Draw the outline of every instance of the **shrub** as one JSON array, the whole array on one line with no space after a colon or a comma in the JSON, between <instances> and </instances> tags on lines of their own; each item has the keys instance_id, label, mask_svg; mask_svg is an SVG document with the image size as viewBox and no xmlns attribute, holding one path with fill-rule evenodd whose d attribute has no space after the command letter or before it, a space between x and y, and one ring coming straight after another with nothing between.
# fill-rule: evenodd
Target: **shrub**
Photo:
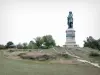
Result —
<instances>
[{"instance_id":1,"label":"shrub","mask_svg":"<svg viewBox=\"0 0 100 75\"><path fill-rule=\"evenodd\" d=\"M91 56L95 57L100 56L100 54L96 52L93 52L93 51L88 55Z\"/></svg>"},{"instance_id":2,"label":"shrub","mask_svg":"<svg viewBox=\"0 0 100 75\"><path fill-rule=\"evenodd\" d=\"M14 50L10 50L7 52L14 52Z\"/></svg>"},{"instance_id":3,"label":"shrub","mask_svg":"<svg viewBox=\"0 0 100 75\"><path fill-rule=\"evenodd\" d=\"M67 58L68 58L68 54L62 54L62 57Z\"/></svg>"},{"instance_id":4,"label":"shrub","mask_svg":"<svg viewBox=\"0 0 100 75\"><path fill-rule=\"evenodd\" d=\"M57 55L61 57L68 58L68 54L64 53L58 53Z\"/></svg>"},{"instance_id":5,"label":"shrub","mask_svg":"<svg viewBox=\"0 0 100 75\"><path fill-rule=\"evenodd\" d=\"M0 49L5 49L5 46L0 44Z\"/></svg>"},{"instance_id":6,"label":"shrub","mask_svg":"<svg viewBox=\"0 0 100 75\"><path fill-rule=\"evenodd\" d=\"M87 37L87 38L84 42L84 47L87 47L95 49L100 50L100 39L97 40L95 39L91 36Z\"/></svg>"},{"instance_id":7,"label":"shrub","mask_svg":"<svg viewBox=\"0 0 100 75\"><path fill-rule=\"evenodd\" d=\"M50 59L50 56L45 54L45 55L40 56L36 58L37 60L41 61L45 61Z\"/></svg>"},{"instance_id":8,"label":"shrub","mask_svg":"<svg viewBox=\"0 0 100 75\"><path fill-rule=\"evenodd\" d=\"M48 47L46 46L41 46L41 49L48 49Z\"/></svg>"},{"instance_id":9,"label":"shrub","mask_svg":"<svg viewBox=\"0 0 100 75\"><path fill-rule=\"evenodd\" d=\"M29 50L29 52L32 52L32 50Z\"/></svg>"}]
</instances>

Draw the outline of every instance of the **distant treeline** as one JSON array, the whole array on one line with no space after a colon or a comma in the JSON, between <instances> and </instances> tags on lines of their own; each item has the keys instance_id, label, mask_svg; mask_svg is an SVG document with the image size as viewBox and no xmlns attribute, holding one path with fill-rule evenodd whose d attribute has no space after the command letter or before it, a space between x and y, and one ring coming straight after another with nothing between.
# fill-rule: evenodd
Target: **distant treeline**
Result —
<instances>
[{"instance_id":1,"label":"distant treeline","mask_svg":"<svg viewBox=\"0 0 100 75\"><path fill-rule=\"evenodd\" d=\"M55 41L51 35L44 35L46 36L38 37L37 37L32 40L28 43L25 42L21 44L22 43L20 43L16 45L11 41L7 42L7 44L5 45L0 45L0 49L6 49L11 48L24 49L46 49L50 48L54 46L56 46L56 45Z\"/></svg>"},{"instance_id":2,"label":"distant treeline","mask_svg":"<svg viewBox=\"0 0 100 75\"><path fill-rule=\"evenodd\" d=\"M32 40L28 43L24 42L25 43L20 43L16 45L11 41L7 42L7 44L5 45L0 44L0 49L6 49L11 48L24 49L46 49L56 46L55 40L53 39L52 35L44 35L46 36L38 37L37 37ZM89 38L88 36L84 42L84 47L87 47L100 50L100 39L95 40L97 39L95 39L91 36L89 36Z\"/></svg>"}]
</instances>

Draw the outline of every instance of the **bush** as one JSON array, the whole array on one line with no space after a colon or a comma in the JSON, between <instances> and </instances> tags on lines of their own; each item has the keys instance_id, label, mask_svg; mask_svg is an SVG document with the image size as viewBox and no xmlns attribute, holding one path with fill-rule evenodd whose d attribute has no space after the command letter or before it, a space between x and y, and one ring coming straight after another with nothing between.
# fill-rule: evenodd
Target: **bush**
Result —
<instances>
[{"instance_id":1,"label":"bush","mask_svg":"<svg viewBox=\"0 0 100 75\"><path fill-rule=\"evenodd\" d=\"M91 56L95 57L100 56L100 54L96 52L92 52L88 55Z\"/></svg>"},{"instance_id":2,"label":"bush","mask_svg":"<svg viewBox=\"0 0 100 75\"><path fill-rule=\"evenodd\" d=\"M67 58L68 58L68 54L62 54L62 57Z\"/></svg>"},{"instance_id":3,"label":"bush","mask_svg":"<svg viewBox=\"0 0 100 75\"><path fill-rule=\"evenodd\" d=\"M58 53L57 55L61 57L68 58L68 54L64 53Z\"/></svg>"},{"instance_id":4,"label":"bush","mask_svg":"<svg viewBox=\"0 0 100 75\"><path fill-rule=\"evenodd\" d=\"M14 50L10 50L7 52L14 52Z\"/></svg>"},{"instance_id":5,"label":"bush","mask_svg":"<svg viewBox=\"0 0 100 75\"><path fill-rule=\"evenodd\" d=\"M41 61L45 61L50 59L50 56L45 54L45 55L40 56L36 58L37 60Z\"/></svg>"},{"instance_id":6,"label":"bush","mask_svg":"<svg viewBox=\"0 0 100 75\"><path fill-rule=\"evenodd\" d=\"M0 44L0 49L5 49L5 46Z\"/></svg>"},{"instance_id":7,"label":"bush","mask_svg":"<svg viewBox=\"0 0 100 75\"><path fill-rule=\"evenodd\" d=\"M46 46L41 46L41 49L48 49L48 47Z\"/></svg>"},{"instance_id":8,"label":"bush","mask_svg":"<svg viewBox=\"0 0 100 75\"><path fill-rule=\"evenodd\" d=\"M87 38L84 42L84 47L87 47L100 50L100 39L97 40L95 39L91 36L87 37Z\"/></svg>"},{"instance_id":9,"label":"bush","mask_svg":"<svg viewBox=\"0 0 100 75\"><path fill-rule=\"evenodd\" d=\"M29 52L32 52L32 50L29 50Z\"/></svg>"}]
</instances>

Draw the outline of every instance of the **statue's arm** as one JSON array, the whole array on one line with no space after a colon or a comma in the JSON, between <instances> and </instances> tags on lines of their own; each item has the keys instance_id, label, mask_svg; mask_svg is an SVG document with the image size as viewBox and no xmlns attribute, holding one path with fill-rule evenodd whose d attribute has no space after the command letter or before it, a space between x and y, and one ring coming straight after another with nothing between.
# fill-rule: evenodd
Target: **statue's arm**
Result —
<instances>
[{"instance_id":1,"label":"statue's arm","mask_svg":"<svg viewBox=\"0 0 100 75\"><path fill-rule=\"evenodd\" d=\"M67 23L69 26L69 18L67 16Z\"/></svg>"}]
</instances>

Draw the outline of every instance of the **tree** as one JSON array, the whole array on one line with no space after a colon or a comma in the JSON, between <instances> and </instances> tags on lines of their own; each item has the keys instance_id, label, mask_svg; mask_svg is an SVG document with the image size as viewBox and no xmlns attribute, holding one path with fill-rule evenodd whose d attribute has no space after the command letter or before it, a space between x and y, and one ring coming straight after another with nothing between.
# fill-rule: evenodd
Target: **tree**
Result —
<instances>
[{"instance_id":1,"label":"tree","mask_svg":"<svg viewBox=\"0 0 100 75\"><path fill-rule=\"evenodd\" d=\"M23 43L23 49L28 49L28 45L25 41L25 43Z\"/></svg>"},{"instance_id":2,"label":"tree","mask_svg":"<svg viewBox=\"0 0 100 75\"><path fill-rule=\"evenodd\" d=\"M5 49L5 46L1 44L0 45L0 49Z\"/></svg>"},{"instance_id":3,"label":"tree","mask_svg":"<svg viewBox=\"0 0 100 75\"><path fill-rule=\"evenodd\" d=\"M43 45L47 47L48 48L49 48L56 45L55 41L51 35L47 35L42 37L43 41Z\"/></svg>"},{"instance_id":4,"label":"tree","mask_svg":"<svg viewBox=\"0 0 100 75\"><path fill-rule=\"evenodd\" d=\"M33 49L34 45L34 41L30 41L28 45L29 50L30 49Z\"/></svg>"},{"instance_id":5,"label":"tree","mask_svg":"<svg viewBox=\"0 0 100 75\"><path fill-rule=\"evenodd\" d=\"M38 48L41 48L43 43L42 37L37 37L33 40L35 40L34 43L35 45L34 46Z\"/></svg>"},{"instance_id":6,"label":"tree","mask_svg":"<svg viewBox=\"0 0 100 75\"><path fill-rule=\"evenodd\" d=\"M14 47L14 43L11 41L9 41L8 43L7 41L6 48L10 48Z\"/></svg>"},{"instance_id":7,"label":"tree","mask_svg":"<svg viewBox=\"0 0 100 75\"><path fill-rule=\"evenodd\" d=\"M23 46L20 42L17 46L18 49L23 49Z\"/></svg>"},{"instance_id":8,"label":"tree","mask_svg":"<svg viewBox=\"0 0 100 75\"><path fill-rule=\"evenodd\" d=\"M84 41L84 47L87 47L100 50L100 39L96 40L91 36L87 37L86 41Z\"/></svg>"},{"instance_id":9,"label":"tree","mask_svg":"<svg viewBox=\"0 0 100 75\"><path fill-rule=\"evenodd\" d=\"M47 48L45 49L50 48L56 45L55 41L51 35L45 35L47 36L40 37L36 37L34 40L34 46L33 44L34 48Z\"/></svg>"}]
</instances>

